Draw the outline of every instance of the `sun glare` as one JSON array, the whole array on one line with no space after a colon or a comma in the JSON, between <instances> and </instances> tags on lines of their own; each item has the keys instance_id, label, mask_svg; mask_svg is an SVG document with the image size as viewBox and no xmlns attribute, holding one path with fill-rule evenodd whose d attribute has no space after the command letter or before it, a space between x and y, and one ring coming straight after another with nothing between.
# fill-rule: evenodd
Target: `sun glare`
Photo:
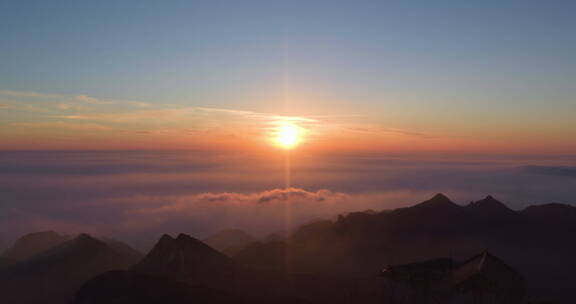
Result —
<instances>
[{"instance_id":1,"label":"sun glare","mask_svg":"<svg viewBox=\"0 0 576 304\"><path fill-rule=\"evenodd\" d=\"M289 122L282 122L278 127L275 133L275 142L281 147L285 149L292 149L296 147L300 143L302 135L302 131L300 127L296 125Z\"/></svg>"}]
</instances>

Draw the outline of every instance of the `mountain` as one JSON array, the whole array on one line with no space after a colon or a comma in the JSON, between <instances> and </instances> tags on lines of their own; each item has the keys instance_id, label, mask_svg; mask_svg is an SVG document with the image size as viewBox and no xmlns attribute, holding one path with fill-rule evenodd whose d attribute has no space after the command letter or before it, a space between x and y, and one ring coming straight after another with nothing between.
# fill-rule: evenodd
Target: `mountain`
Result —
<instances>
[{"instance_id":1,"label":"mountain","mask_svg":"<svg viewBox=\"0 0 576 304\"><path fill-rule=\"evenodd\" d=\"M501 202L489 195L485 198L479 201L473 202L466 206L466 209L472 212L479 213L489 216L500 216L504 215L505 216L509 215L516 214L516 212L509 208Z\"/></svg>"},{"instance_id":2,"label":"mountain","mask_svg":"<svg viewBox=\"0 0 576 304\"><path fill-rule=\"evenodd\" d=\"M425 212L423 211L434 212L447 211L451 212L455 210L459 210L460 206L451 201L447 196L441 193L439 193L430 199L411 207L407 208L397 209L399 211L403 210L418 211Z\"/></svg>"},{"instance_id":3,"label":"mountain","mask_svg":"<svg viewBox=\"0 0 576 304\"><path fill-rule=\"evenodd\" d=\"M195 286L182 282L172 280L164 277L138 273L131 271L110 271L95 277L89 280L80 288L75 297L74 304L107 304L111 303L120 304L148 304L167 303L174 304L203 303L226 304L239 303L238 298L226 292L199 286Z\"/></svg>"},{"instance_id":4,"label":"mountain","mask_svg":"<svg viewBox=\"0 0 576 304\"><path fill-rule=\"evenodd\" d=\"M0 270L5 267L7 267L15 263L17 261L12 260L8 258L2 257L0 257Z\"/></svg>"},{"instance_id":5,"label":"mountain","mask_svg":"<svg viewBox=\"0 0 576 304\"><path fill-rule=\"evenodd\" d=\"M237 265L233 260L198 240L184 234L179 234L175 239L168 235L163 235L151 251L147 254L143 260L127 271L112 271L97 276L87 281L80 289L75 299L74 304L125 303L280 303L304 303L299 299L291 297L288 291L289 282L282 274L257 272L243 269Z\"/></svg>"},{"instance_id":6,"label":"mountain","mask_svg":"<svg viewBox=\"0 0 576 304\"><path fill-rule=\"evenodd\" d=\"M569 222L576 218L576 207L568 205L557 203L552 203L548 204L538 205L533 205L528 207L521 211L522 215L533 220L543 221L558 222L558 221L565 222Z\"/></svg>"},{"instance_id":7,"label":"mountain","mask_svg":"<svg viewBox=\"0 0 576 304\"><path fill-rule=\"evenodd\" d=\"M576 232L576 208L568 205L552 204L529 207L521 211L512 210L495 198L490 196L466 206L456 204L443 194L438 194L430 199L410 207L375 213L355 212L339 216L336 220L301 226L281 251L273 242L265 242L256 246L249 246L235 255L234 259L247 268L280 271L286 269L300 274L329 273L334 277L350 278L359 274L365 277L388 264L403 264L440 257L462 259L487 249L501 257L526 277L530 292L534 296L566 298L571 296L571 277L576 271L576 240L573 236ZM285 267L279 262L288 252L291 263L290 267ZM368 284L378 285L374 282Z\"/></svg>"},{"instance_id":8,"label":"mountain","mask_svg":"<svg viewBox=\"0 0 576 304\"><path fill-rule=\"evenodd\" d=\"M101 241L105 242L111 248L119 253L128 257L132 260L136 261L140 261L144 256L142 253L136 250L125 243L122 242L112 238L106 237L99 237L98 239Z\"/></svg>"},{"instance_id":9,"label":"mountain","mask_svg":"<svg viewBox=\"0 0 576 304\"><path fill-rule=\"evenodd\" d=\"M233 282L236 268L235 263L228 257L196 239L184 234L179 234L177 238L173 238L168 235L163 235L159 241L147 255L137 264L131 269L135 272L165 277L192 284L223 289L229 288Z\"/></svg>"},{"instance_id":10,"label":"mountain","mask_svg":"<svg viewBox=\"0 0 576 304\"><path fill-rule=\"evenodd\" d=\"M241 265L251 269L258 270L283 271L286 266L286 260L288 257L288 252L289 248L286 242L273 241L268 242L256 242L247 246L234 255L233 259Z\"/></svg>"},{"instance_id":11,"label":"mountain","mask_svg":"<svg viewBox=\"0 0 576 304\"><path fill-rule=\"evenodd\" d=\"M256 242L256 240L254 237L243 231L238 229L227 229L218 232L204 239L203 242L223 253L231 256L245 247L250 244Z\"/></svg>"},{"instance_id":12,"label":"mountain","mask_svg":"<svg viewBox=\"0 0 576 304\"><path fill-rule=\"evenodd\" d=\"M46 231L42 232L37 232L28 234L23 236L16 241L13 246L7 249L2 256L9 259L16 260L24 260L58 245L70 239L70 236L64 236L52 231Z\"/></svg>"},{"instance_id":13,"label":"mountain","mask_svg":"<svg viewBox=\"0 0 576 304\"><path fill-rule=\"evenodd\" d=\"M8 303L65 303L70 300L75 288L82 286L74 303L183 303L187 302L224 303L228 301L252 303L302 303L302 299L314 303L376 303L381 293L382 281L377 274L388 265L400 265L442 257L458 261L480 252L492 252L525 277L530 297L561 299L574 304L573 275L576 271L576 240L573 236L576 231L576 207L558 204L532 206L520 211L512 210L491 196L464 206L456 204L442 193L414 206L379 212L354 212L340 216L336 219L313 222L301 226L290 236L282 240L265 240L248 244L229 257L206 244L185 234L175 237L163 235L151 251L143 258L131 248L117 241L81 235L22 261L0 268L1 301ZM496 270L497 277L505 278L506 274L492 256L482 255L470 260L464 278L474 278L481 267L485 271Z\"/></svg>"},{"instance_id":14,"label":"mountain","mask_svg":"<svg viewBox=\"0 0 576 304\"><path fill-rule=\"evenodd\" d=\"M137 261L133 255L128 255L123 252L116 250L104 242L85 234L81 234L75 238L64 242L24 261L6 267L0 271L0 285L4 290L2 300L6 303L64 303L71 300L75 291L88 279L98 274L115 269L125 269Z\"/></svg>"}]
</instances>

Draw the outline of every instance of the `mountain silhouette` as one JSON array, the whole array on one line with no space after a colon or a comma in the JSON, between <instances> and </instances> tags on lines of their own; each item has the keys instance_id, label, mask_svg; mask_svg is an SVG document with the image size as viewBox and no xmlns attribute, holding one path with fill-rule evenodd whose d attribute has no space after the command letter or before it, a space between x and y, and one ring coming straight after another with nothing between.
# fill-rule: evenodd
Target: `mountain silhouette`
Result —
<instances>
[{"instance_id":1,"label":"mountain silhouette","mask_svg":"<svg viewBox=\"0 0 576 304\"><path fill-rule=\"evenodd\" d=\"M509 272L499 258L525 278L529 297L537 298L557 298L573 304L574 298L571 281L576 270L576 242L572 234L576 231L576 207L559 204L530 206L520 211L513 210L491 196L464 206L456 204L443 194L438 194L428 200L410 207L384 211L353 212L339 216L334 220L323 220L302 225L290 236L282 240L271 239L248 243L229 257L206 244L183 233L176 238L164 234L144 258L126 244L107 238L99 239L83 234L37 253L22 261L5 260L7 265L0 268L0 282L3 303L66 303L81 285L74 303L184 303L188 302L223 303L300 303L307 301L314 303L375 303L381 293L382 282L377 273L387 265L412 265L429 260L448 259L462 265L454 275L467 282L490 272L491 282L518 280L515 272ZM251 239L239 231L226 231L208 238L224 247L234 242L244 243ZM41 248L37 246L23 246L28 240L12 248ZM468 260L463 260L479 252L486 252ZM46 239L55 239L50 232Z\"/></svg>"},{"instance_id":2,"label":"mountain silhouette","mask_svg":"<svg viewBox=\"0 0 576 304\"><path fill-rule=\"evenodd\" d=\"M233 281L235 270L235 263L228 257L200 241L185 234L180 234L175 238L165 234L145 257L137 264L132 268L135 272L166 277L191 284L224 289L229 287Z\"/></svg>"},{"instance_id":3,"label":"mountain silhouette","mask_svg":"<svg viewBox=\"0 0 576 304\"><path fill-rule=\"evenodd\" d=\"M0 270L5 267L7 267L15 263L17 261L12 260L8 258L2 257L0 257Z\"/></svg>"},{"instance_id":4,"label":"mountain silhouette","mask_svg":"<svg viewBox=\"0 0 576 304\"><path fill-rule=\"evenodd\" d=\"M515 212L509 208L501 202L497 200L490 195L485 198L479 201L473 202L466 206L467 209L472 210L476 212L483 212L491 214L497 214L501 213L512 214Z\"/></svg>"},{"instance_id":5,"label":"mountain silhouette","mask_svg":"<svg viewBox=\"0 0 576 304\"><path fill-rule=\"evenodd\" d=\"M75 297L74 304L153 304L164 303L177 304L200 303L228 304L239 303L238 298L223 291L197 286L193 286L184 282L176 281L160 276L139 273L132 271L110 271L95 277L87 281L79 290Z\"/></svg>"},{"instance_id":6,"label":"mountain silhouette","mask_svg":"<svg viewBox=\"0 0 576 304\"><path fill-rule=\"evenodd\" d=\"M511 210L496 199L490 196L466 206L456 204L443 194L437 194L432 198L414 206L375 213L355 212L339 216L336 221L325 221L301 226L294 234L286 249L274 251L275 243L266 243L248 247L233 257L246 268L280 270L285 269L278 262L286 252L290 252L292 262L291 271L302 273L332 273L334 277L349 277L362 273L366 276L387 264L411 263L438 257L447 257L462 259L488 249L501 257L526 277L531 296L568 298L572 296L570 289L571 275L576 272L576 242L572 234L576 231L576 208L570 205L550 204L529 207L521 211Z\"/></svg>"},{"instance_id":7,"label":"mountain silhouette","mask_svg":"<svg viewBox=\"0 0 576 304\"><path fill-rule=\"evenodd\" d=\"M383 269L380 275L382 279L382 303L424 304L445 303L479 303L477 302L496 304L526 304L525 282L522 276L502 260L487 251L485 251L464 261L459 261L449 258L440 258L408 264L396 265L389 265Z\"/></svg>"},{"instance_id":8,"label":"mountain silhouette","mask_svg":"<svg viewBox=\"0 0 576 304\"><path fill-rule=\"evenodd\" d=\"M36 232L25 235L18 239L14 244L3 253L3 257L14 260L24 260L58 245L70 239L70 236L63 236L53 231L46 231L42 232Z\"/></svg>"},{"instance_id":9,"label":"mountain silhouette","mask_svg":"<svg viewBox=\"0 0 576 304\"><path fill-rule=\"evenodd\" d=\"M88 279L100 273L115 269L125 269L136 262L135 256L126 254L111 247L104 242L85 234L81 234L75 238L62 243L28 259L6 267L0 271L0 285L5 291L2 295L2 300L6 303L64 303L71 300L75 291Z\"/></svg>"},{"instance_id":10,"label":"mountain silhouette","mask_svg":"<svg viewBox=\"0 0 576 304\"><path fill-rule=\"evenodd\" d=\"M535 220L555 222L569 222L573 220L576 216L576 207L568 205L557 203L549 203L551 204L536 205L530 206L522 210L521 214L525 217Z\"/></svg>"},{"instance_id":11,"label":"mountain silhouette","mask_svg":"<svg viewBox=\"0 0 576 304\"><path fill-rule=\"evenodd\" d=\"M432 211L445 210L453 210L458 209L459 206L450 200L448 197L441 193L439 193L430 199L407 209L408 210L428 210Z\"/></svg>"},{"instance_id":12,"label":"mountain silhouette","mask_svg":"<svg viewBox=\"0 0 576 304\"><path fill-rule=\"evenodd\" d=\"M98 275L87 281L80 289L75 298L74 304L121 303L189 303L193 302L208 303L304 303L299 299L290 297L286 291L287 281L279 274L257 272L241 269L233 260L200 241L185 234L180 234L175 239L168 235L163 235L154 247L138 264L126 271L112 271Z\"/></svg>"}]
</instances>

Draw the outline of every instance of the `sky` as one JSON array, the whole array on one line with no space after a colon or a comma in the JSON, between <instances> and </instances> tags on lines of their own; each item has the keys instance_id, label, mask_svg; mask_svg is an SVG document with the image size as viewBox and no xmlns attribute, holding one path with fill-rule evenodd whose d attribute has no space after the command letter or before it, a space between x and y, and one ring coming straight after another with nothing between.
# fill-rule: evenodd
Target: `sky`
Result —
<instances>
[{"instance_id":1,"label":"sky","mask_svg":"<svg viewBox=\"0 0 576 304\"><path fill-rule=\"evenodd\" d=\"M223 228L241 228L258 235L281 230L287 201L294 203L295 224L340 213L370 209L381 210L414 204L442 191L461 204L492 194L517 211L531 204L555 202L573 204L576 193L576 99L576 37L573 1L274 1L172 1L0 0L0 193L0 249L20 234L41 230L94 233L128 239L144 247L159 234L169 232L204 236ZM276 132L287 124L298 127L300 143L287 153L277 142ZM286 158L290 154L290 185L287 189Z\"/></svg>"},{"instance_id":2,"label":"sky","mask_svg":"<svg viewBox=\"0 0 576 304\"><path fill-rule=\"evenodd\" d=\"M576 50L572 1L433 1L30 1L0 1L0 114L2 149L181 149L254 147L265 135L266 123L255 123L253 116L294 116L314 119L317 126L310 131L318 136L308 139L308 146L323 150L357 149L376 151L427 151L570 154L576 151L573 139L576 124L573 120L576 72L572 55ZM197 108L214 109L210 114L197 112ZM231 110L240 115L230 119Z\"/></svg>"}]
</instances>

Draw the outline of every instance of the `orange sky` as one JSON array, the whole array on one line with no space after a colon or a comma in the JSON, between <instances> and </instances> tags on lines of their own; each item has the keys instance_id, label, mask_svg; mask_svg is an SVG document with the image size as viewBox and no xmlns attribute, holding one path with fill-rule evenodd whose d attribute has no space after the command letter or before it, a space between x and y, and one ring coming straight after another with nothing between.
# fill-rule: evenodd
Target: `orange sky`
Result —
<instances>
[{"instance_id":1,"label":"orange sky","mask_svg":"<svg viewBox=\"0 0 576 304\"><path fill-rule=\"evenodd\" d=\"M515 122L513 118L504 122L497 117L478 122L476 118L465 119L457 116L453 117L425 118L413 117L414 123L401 115L395 118L388 113L338 114L288 116L244 110L179 106L119 100L102 100L83 95L77 96L60 96L26 92L0 91L4 103L0 110L1 125L0 134L0 148L11 150L44 149L82 149L99 150L122 149L156 149L160 150L183 149L236 150L261 152L278 149L274 139L274 132L282 122L288 122L302 130L300 144L295 148L307 151L336 152L354 151L361 152L449 152L454 153L567 154L576 152L576 144L571 139L570 125L563 123Z\"/></svg>"}]
</instances>

